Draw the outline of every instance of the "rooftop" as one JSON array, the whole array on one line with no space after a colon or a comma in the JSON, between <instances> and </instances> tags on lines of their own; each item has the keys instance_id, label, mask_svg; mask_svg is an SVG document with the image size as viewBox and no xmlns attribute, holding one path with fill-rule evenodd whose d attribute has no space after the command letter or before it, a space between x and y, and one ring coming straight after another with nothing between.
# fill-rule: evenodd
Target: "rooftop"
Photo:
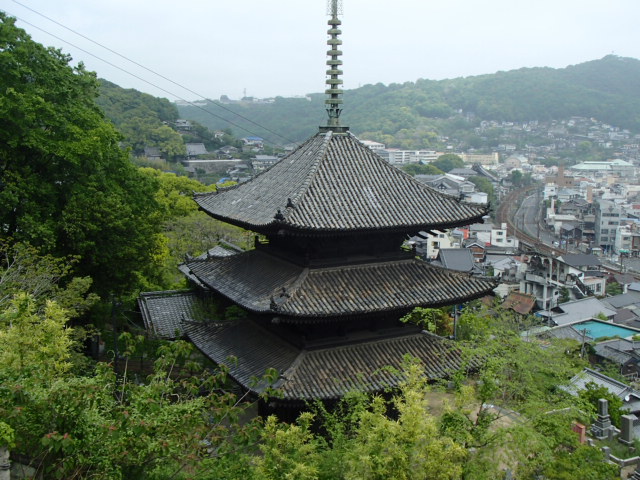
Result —
<instances>
[{"instance_id":1,"label":"rooftop","mask_svg":"<svg viewBox=\"0 0 640 480\"><path fill-rule=\"evenodd\" d=\"M283 229L306 232L345 233L363 231L413 231L450 228L480 221L487 212L485 207L461 203L458 199L441 193L419 182L383 160L349 133L336 134L330 132L316 134L269 169L242 184L215 192L196 195L197 203L214 218L260 232L271 232Z\"/></svg>"},{"instance_id":2,"label":"rooftop","mask_svg":"<svg viewBox=\"0 0 640 480\"><path fill-rule=\"evenodd\" d=\"M249 320L241 320L221 327L204 323L189 322L184 325L188 337L198 349L216 363L226 365L232 378L245 387L260 394L268 385L264 382L256 383L255 379L263 376L266 368L274 368L280 376L273 386L282 393L281 401L305 401L317 399L326 400L339 398L356 388L365 392L378 392L397 385L403 376L397 372L406 354L418 359L424 366L427 379L440 379L463 367L464 363L459 352L450 341L425 332L414 332L388 337L381 336L373 332L370 337L358 342L350 342L343 345L312 349L299 349Z\"/></svg>"},{"instance_id":3,"label":"rooftop","mask_svg":"<svg viewBox=\"0 0 640 480\"><path fill-rule=\"evenodd\" d=\"M413 258L383 262L358 264L346 266L309 268L297 265L261 250L257 249L241 254L187 262L183 268L200 283L218 292L248 310L257 313L268 313L300 317L331 318L387 311L399 311L418 306L441 306L472 300L490 293L496 285L491 281L458 272L452 272Z\"/></svg>"}]
</instances>

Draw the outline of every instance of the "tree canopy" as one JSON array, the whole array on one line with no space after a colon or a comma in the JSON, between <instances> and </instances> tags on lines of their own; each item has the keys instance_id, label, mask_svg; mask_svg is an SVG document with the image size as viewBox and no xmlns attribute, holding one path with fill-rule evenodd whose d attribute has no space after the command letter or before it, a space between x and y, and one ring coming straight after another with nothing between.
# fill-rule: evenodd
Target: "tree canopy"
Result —
<instances>
[{"instance_id":1,"label":"tree canopy","mask_svg":"<svg viewBox=\"0 0 640 480\"><path fill-rule=\"evenodd\" d=\"M431 165L435 167L444 172L448 172L455 168L464 168L464 162L461 157L455 154L448 153L450 154L444 154L439 156L436 161L432 162Z\"/></svg>"},{"instance_id":2,"label":"tree canopy","mask_svg":"<svg viewBox=\"0 0 640 480\"><path fill-rule=\"evenodd\" d=\"M119 144L120 136L111 123L105 120L94 100L99 92L95 74L86 71L81 64L75 67L70 66L70 57L53 48L46 48L35 42L22 30L16 27L12 18L0 12L0 113L0 234L41 248L45 252L62 256L71 254L80 257L76 268L81 275L91 275L98 293L125 292L138 285L152 263L152 256L157 244L158 226L150 220L158 208L154 196L157 185L153 180L139 173Z\"/></svg>"}]
</instances>

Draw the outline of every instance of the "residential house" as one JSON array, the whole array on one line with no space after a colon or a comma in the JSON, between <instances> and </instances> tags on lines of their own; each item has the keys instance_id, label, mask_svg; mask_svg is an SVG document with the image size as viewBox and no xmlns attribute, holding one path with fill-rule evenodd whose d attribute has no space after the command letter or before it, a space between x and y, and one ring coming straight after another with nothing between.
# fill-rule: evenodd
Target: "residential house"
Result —
<instances>
[{"instance_id":1,"label":"residential house","mask_svg":"<svg viewBox=\"0 0 640 480\"><path fill-rule=\"evenodd\" d=\"M230 158L239 152L239 150L236 146L227 145L222 147L216 152L220 155L223 156Z\"/></svg>"},{"instance_id":2,"label":"residential house","mask_svg":"<svg viewBox=\"0 0 640 480\"><path fill-rule=\"evenodd\" d=\"M177 131L190 131L192 127L192 125L190 121L185 119L177 119L174 125Z\"/></svg>"},{"instance_id":3,"label":"residential house","mask_svg":"<svg viewBox=\"0 0 640 480\"><path fill-rule=\"evenodd\" d=\"M254 147L260 149L262 149L264 144L264 139L260 137L254 136L250 136L242 138L243 143L245 146Z\"/></svg>"},{"instance_id":4,"label":"residential house","mask_svg":"<svg viewBox=\"0 0 640 480\"><path fill-rule=\"evenodd\" d=\"M537 315L546 319L550 324L562 326L567 325L571 325L605 316L610 323L615 315L616 311L610 308L594 296L581 299L559 304L548 310L541 310L537 312Z\"/></svg>"},{"instance_id":5,"label":"residential house","mask_svg":"<svg viewBox=\"0 0 640 480\"><path fill-rule=\"evenodd\" d=\"M511 292L506 298L502 304L503 309L511 310L521 315L527 315L531 314L534 308L536 303L536 299L534 296L525 294L520 292Z\"/></svg>"},{"instance_id":6,"label":"residential house","mask_svg":"<svg viewBox=\"0 0 640 480\"><path fill-rule=\"evenodd\" d=\"M600 246L605 251L610 251L614 248L616 232L617 228L620 224L620 219L623 215L623 209L615 202L604 200L599 200L596 206L595 215L595 239L596 245Z\"/></svg>"},{"instance_id":7,"label":"residential house","mask_svg":"<svg viewBox=\"0 0 640 480\"><path fill-rule=\"evenodd\" d=\"M255 155L251 160L252 167L256 173L263 171L269 168L280 160L280 157L268 155Z\"/></svg>"},{"instance_id":8,"label":"residential house","mask_svg":"<svg viewBox=\"0 0 640 480\"><path fill-rule=\"evenodd\" d=\"M480 263L484 262L487 245L483 242L479 242L475 240L470 239L464 242L464 248L470 250L475 263Z\"/></svg>"},{"instance_id":9,"label":"residential house","mask_svg":"<svg viewBox=\"0 0 640 480\"><path fill-rule=\"evenodd\" d=\"M637 378L640 373L640 342L629 339L622 339L618 338L595 343L594 348L596 357L600 360L614 364L619 370L620 374L628 378Z\"/></svg>"},{"instance_id":10,"label":"residential house","mask_svg":"<svg viewBox=\"0 0 640 480\"><path fill-rule=\"evenodd\" d=\"M436 258L432 263L434 265L441 266L447 269L479 275L483 273L481 268L474 261L473 256L471 251L465 248L441 248Z\"/></svg>"},{"instance_id":11,"label":"residential house","mask_svg":"<svg viewBox=\"0 0 640 480\"><path fill-rule=\"evenodd\" d=\"M586 368L572 378L569 383L564 389L571 394L577 396L581 390L586 389L586 385L592 383L599 387L604 387L611 393L622 400L623 403L622 408L635 415L640 417L640 393L630 386L592 369ZM639 426L634 424L634 435L638 436Z\"/></svg>"},{"instance_id":12,"label":"residential house","mask_svg":"<svg viewBox=\"0 0 640 480\"><path fill-rule=\"evenodd\" d=\"M566 264L560 268L560 276L568 276L572 275L577 276L586 287L596 296L601 296L605 294L606 290L606 276L602 271L602 265L599 258L593 254L573 253L567 253L557 258Z\"/></svg>"},{"instance_id":13,"label":"residential house","mask_svg":"<svg viewBox=\"0 0 640 480\"><path fill-rule=\"evenodd\" d=\"M475 185L461 177L447 174L442 175L416 175L414 178L419 181L426 184L439 191L453 196L462 197L475 191Z\"/></svg>"},{"instance_id":14,"label":"residential house","mask_svg":"<svg viewBox=\"0 0 640 480\"><path fill-rule=\"evenodd\" d=\"M436 258L441 248L445 248L448 249L452 247L452 237L446 232L433 232L436 234L431 234L427 232L421 231L417 235L409 239L408 244L415 247L416 255L417 255L426 260L431 260Z\"/></svg>"},{"instance_id":15,"label":"residential house","mask_svg":"<svg viewBox=\"0 0 640 480\"><path fill-rule=\"evenodd\" d=\"M158 147L144 147L144 156L149 159L159 159L163 158L163 157Z\"/></svg>"},{"instance_id":16,"label":"residential house","mask_svg":"<svg viewBox=\"0 0 640 480\"><path fill-rule=\"evenodd\" d=\"M208 153L204 144L202 143L186 143L187 158L194 158L200 155L205 155Z\"/></svg>"},{"instance_id":17,"label":"residential house","mask_svg":"<svg viewBox=\"0 0 640 480\"><path fill-rule=\"evenodd\" d=\"M591 278L596 276L576 266L572 266L561 259L549 256L533 255L528 259L527 268L520 282L520 291L535 296L538 302L538 307L543 310L549 310L558 304L564 296L572 299L578 299L593 295L592 285L604 292L606 278L596 282ZM589 285L584 281L589 278ZM597 282L599 287L595 286Z\"/></svg>"}]
</instances>

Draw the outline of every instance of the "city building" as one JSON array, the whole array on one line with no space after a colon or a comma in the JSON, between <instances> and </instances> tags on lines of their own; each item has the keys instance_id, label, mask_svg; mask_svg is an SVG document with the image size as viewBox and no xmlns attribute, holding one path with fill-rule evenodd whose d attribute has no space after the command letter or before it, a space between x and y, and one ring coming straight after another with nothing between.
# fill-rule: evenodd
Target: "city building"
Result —
<instances>
[{"instance_id":1,"label":"city building","mask_svg":"<svg viewBox=\"0 0 640 480\"><path fill-rule=\"evenodd\" d=\"M617 203L610 201L601 199L597 203L595 210L595 243L606 252L611 252L615 244L615 238L617 229L620 224L620 220L623 215L623 209Z\"/></svg>"}]
</instances>

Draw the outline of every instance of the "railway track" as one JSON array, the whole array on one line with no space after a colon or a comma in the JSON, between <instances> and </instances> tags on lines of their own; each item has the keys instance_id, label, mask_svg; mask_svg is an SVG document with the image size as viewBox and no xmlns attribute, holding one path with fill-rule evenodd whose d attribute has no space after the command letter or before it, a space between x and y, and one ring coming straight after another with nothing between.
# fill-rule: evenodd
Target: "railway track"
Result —
<instances>
[{"instance_id":1,"label":"railway track","mask_svg":"<svg viewBox=\"0 0 640 480\"><path fill-rule=\"evenodd\" d=\"M526 197L532 194L537 187L534 185L510 192L502 201L496 210L496 218L499 223L506 223L508 231L512 233L519 241L521 245L521 249L536 253L555 256L560 256L566 253L566 251L548 245L518 228L514 220L516 212ZM608 266L603 264L602 269L612 274L620 273L620 270ZM640 280L640 275L630 272L626 272L635 278Z\"/></svg>"},{"instance_id":2,"label":"railway track","mask_svg":"<svg viewBox=\"0 0 640 480\"><path fill-rule=\"evenodd\" d=\"M508 232L510 232L529 250L539 253L559 255L565 252L545 244L537 238L532 236L518 228L514 219L517 210L523 202L526 197L532 194L535 190L537 186L533 185L521 189L510 192L500 203L496 211L496 219L501 224L506 222Z\"/></svg>"}]
</instances>

